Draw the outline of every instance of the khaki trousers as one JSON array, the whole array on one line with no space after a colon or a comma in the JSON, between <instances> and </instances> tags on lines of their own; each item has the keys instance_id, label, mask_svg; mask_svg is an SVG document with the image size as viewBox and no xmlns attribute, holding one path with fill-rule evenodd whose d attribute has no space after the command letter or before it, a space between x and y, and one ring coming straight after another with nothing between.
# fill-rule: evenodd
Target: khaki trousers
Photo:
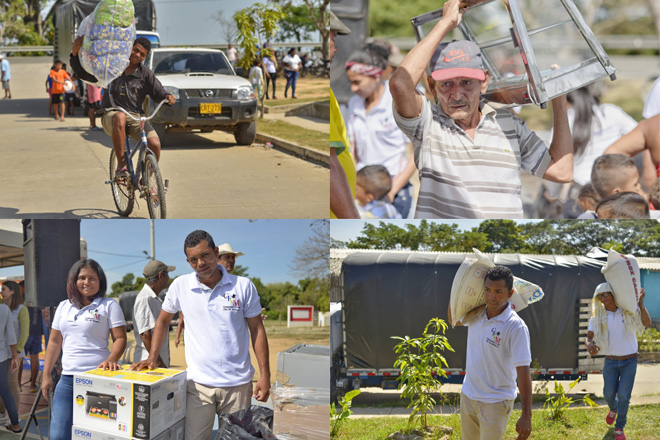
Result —
<instances>
[{"instance_id":1,"label":"khaki trousers","mask_svg":"<svg viewBox=\"0 0 660 440\"><path fill-rule=\"evenodd\" d=\"M461 393L460 405L461 427L461 440L504 440L508 420L513 408L514 400L509 400L493 403L486 403L470 399L465 394Z\"/></svg>"},{"instance_id":2,"label":"khaki trousers","mask_svg":"<svg viewBox=\"0 0 660 440\"><path fill-rule=\"evenodd\" d=\"M222 413L229 414L250 407L252 394L252 382L235 387L221 388L215 388L196 383L188 379L187 385L185 440L208 440L212 438L212 433L215 416Z\"/></svg>"}]
</instances>

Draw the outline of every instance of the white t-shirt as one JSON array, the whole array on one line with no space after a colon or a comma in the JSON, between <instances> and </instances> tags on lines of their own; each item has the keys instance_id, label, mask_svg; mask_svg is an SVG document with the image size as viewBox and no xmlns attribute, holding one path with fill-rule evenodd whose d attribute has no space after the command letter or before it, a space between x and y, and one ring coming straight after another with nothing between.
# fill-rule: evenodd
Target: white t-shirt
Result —
<instances>
[{"instance_id":1,"label":"white t-shirt","mask_svg":"<svg viewBox=\"0 0 660 440\"><path fill-rule=\"evenodd\" d=\"M135 301L133 313L133 322L136 345L134 353L134 362L145 360L149 357L149 353L146 349L139 334L141 334L154 329L156 324L157 319L160 314L162 307L161 301L152 289L146 283L137 296ZM162 345L159 353L161 358L168 368L170 364L169 337L169 326L168 329L168 335Z\"/></svg>"},{"instance_id":2,"label":"white t-shirt","mask_svg":"<svg viewBox=\"0 0 660 440\"><path fill-rule=\"evenodd\" d=\"M599 354L605 355L618 356L624 356L637 353L638 349L637 339L634 331L630 332L626 330L623 316L623 312L621 308L617 308L616 312L607 311L608 341L608 345L607 352L604 351ZM590 317L588 331L593 331L592 320L594 319Z\"/></svg>"},{"instance_id":3,"label":"white t-shirt","mask_svg":"<svg viewBox=\"0 0 660 440\"><path fill-rule=\"evenodd\" d=\"M657 114L660 113L660 77L654 83L648 96L642 113L643 117L648 119Z\"/></svg>"},{"instance_id":4,"label":"white t-shirt","mask_svg":"<svg viewBox=\"0 0 660 440\"><path fill-rule=\"evenodd\" d=\"M462 388L462 392L470 399L488 403L492 403L515 399L517 391L516 381L517 377L516 367L523 366L529 366L531 362L531 355L529 331L523 320L508 305L502 313L495 317L487 319L486 310L472 320L465 324L468 328L466 368L466 374Z\"/></svg>"},{"instance_id":5,"label":"white t-shirt","mask_svg":"<svg viewBox=\"0 0 660 440\"><path fill-rule=\"evenodd\" d=\"M171 284L162 309L169 313L183 312L185 319L185 328L184 337L188 379L210 387L231 387L245 384L252 380L254 373L249 354L250 336L246 319L261 315L261 307L258 293L255 286L248 278L230 275L223 266L219 265L222 275L220 282L212 289L200 283L196 273L180 276Z\"/></svg>"},{"instance_id":6,"label":"white t-shirt","mask_svg":"<svg viewBox=\"0 0 660 440\"><path fill-rule=\"evenodd\" d=\"M365 105L365 99L355 94L349 101L348 108L349 119L345 122L348 135L358 159L356 170L358 171L365 166L379 164L385 166L392 178L404 170L407 164L406 151L406 146L410 142L408 138L398 127L392 112L392 97L388 85L385 83L383 93L378 103L367 113Z\"/></svg>"},{"instance_id":7,"label":"white t-shirt","mask_svg":"<svg viewBox=\"0 0 660 440\"><path fill-rule=\"evenodd\" d=\"M601 104L603 105L593 107L594 118L592 121L592 135L591 139L581 154L574 156L574 173L573 180L578 184L582 186L591 181L591 174L594 161L603 154L605 150L622 136L633 130L638 125L636 121L618 106L611 104ZM574 109L570 108L567 112L570 129L572 132L575 115Z\"/></svg>"},{"instance_id":8,"label":"white t-shirt","mask_svg":"<svg viewBox=\"0 0 660 440\"><path fill-rule=\"evenodd\" d=\"M297 54L293 56L293 57L287 54L283 59L282 62L285 67L286 71L287 70L295 71L298 70L301 60ZM287 63L290 63L290 67L286 67Z\"/></svg>"},{"instance_id":9,"label":"white t-shirt","mask_svg":"<svg viewBox=\"0 0 660 440\"><path fill-rule=\"evenodd\" d=\"M233 47L232 48L228 48L226 54L229 61L236 61L237 57L237 49Z\"/></svg>"},{"instance_id":10,"label":"white t-shirt","mask_svg":"<svg viewBox=\"0 0 660 440\"><path fill-rule=\"evenodd\" d=\"M264 81L263 71L262 71L261 67L257 66L252 66L250 69L248 78L250 82L253 86L262 85Z\"/></svg>"},{"instance_id":11,"label":"white t-shirt","mask_svg":"<svg viewBox=\"0 0 660 440\"><path fill-rule=\"evenodd\" d=\"M263 63L268 73L276 73L276 70L274 62L269 58L271 57L264 57L263 59Z\"/></svg>"},{"instance_id":12,"label":"white t-shirt","mask_svg":"<svg viewBox=\"0 0 660 440\"><path fill-rule=\"evenodd\" d=\"M62 361L63 367L62 374L67 375L84 372L94 369L110 355L109 344L110 329L121 326L125 326L124 316L120 306L115 300L105 298L95 298L91 304L80 309L71 303L68 299L61 302L57 308L52 324L52 328L61 332L63 339L62 349L63 355Z\"/></svg>"},{"instance_id":13,"label":"white t-shirt","mask_svg":"<svg viewBox=\"0 0 660 440\"><path fill-rule=\"evenodd\" d=\"M12 358L12 352L10 346L17 344L17 339L11 311L6 304L0 304L0 363Z\"/></svg>"}]
</instances>

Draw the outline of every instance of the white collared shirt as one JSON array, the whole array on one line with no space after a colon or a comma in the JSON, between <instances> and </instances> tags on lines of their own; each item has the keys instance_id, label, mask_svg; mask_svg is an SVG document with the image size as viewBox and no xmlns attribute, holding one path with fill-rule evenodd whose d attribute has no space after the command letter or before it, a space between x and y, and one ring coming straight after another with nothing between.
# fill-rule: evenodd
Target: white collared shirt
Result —
<instances>
[{"instance_id":1,"label":"white collared shirt","mask_svg":"<svg viewBox=\"0 0 660 440\"><path fill-rule=\"evenodd\" d=\"M160 300L153 290L146 283L137 296L135 302L133 312L133 323L136 345L133 362L145 360L149 357L149 352L145 347L140 335L155 328L156 322L162 308L162 304ZM169 334L169 325L168 328L168 334L161 347L159 354L168 369L170 365Z\"/></svg>"},{"instance_id":2,"label":"white collared shirt","mask_svg":"<svg viewBox=\"0 0 660 440\"><path fill-rule=\"evenodd\" d=\"M110 355L109 344L110 329L121 326L126 326L122 310L119 304L113 299L96 297L91 304L80 309L73 304L68 299L63 301L58 306L52 324L52 328L61 332L63 340L62 345L62 353L63 375L70 375L84 372L94 369Z\"/></svg>"},{"instance_id":3,"label":"white collared shirt","mask_svg":"<svg viewBox=\"0 0 660 440\"><path fill-rule=\"evenodd\" d=\"M165 312L173 314L180 311L184 314L185 328L184 337L188 379L210 387L231 387L245 384L251 381L254 373L249 354L250 337L246 319L261 315L261 305L256 287L248 278L230 275L223 266L219 265L222 275L220 282L212 289L201 283L195 272L178 277L171 285L162 307Z\"/></svg>"},{"instance_id":4,"label":"white collared shirt","mask_svg":"<svg viewBox=\"0 0 660 440\"><path fill-rule=\"evenodd\" d=\"M488 403L492 403L515 399L517 391L516 381L517 377L516 367L523 366L529 366L531 362L530 340L528 328L522 319L507 305L506 309L500 314L487 320L486 309L472 320L465 324L468 328L466 371L462 392L470 399Z\"/></svg>"}]
</instances>

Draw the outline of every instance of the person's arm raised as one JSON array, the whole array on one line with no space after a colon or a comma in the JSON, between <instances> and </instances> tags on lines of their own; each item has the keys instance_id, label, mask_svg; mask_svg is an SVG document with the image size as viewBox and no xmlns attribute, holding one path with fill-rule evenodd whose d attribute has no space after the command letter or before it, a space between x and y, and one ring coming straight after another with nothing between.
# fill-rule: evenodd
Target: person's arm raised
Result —
<instances>
[{"instance_id":1,"label":"person's arm raised","mask_svg":"<svg viewBox=\"0 0 660 440\"><path fill-rule=\"evenodd\" d=\"M443 15L431 32L412 48L405 57L390 79L390 89L397 112L405 118L415 118L421 113L422 105L422 98L415 90L433 54L446 35L460 24L462 16L466 9L466 3L459 0L448 0L443 7Z\"/></svg>"}]
</instances>

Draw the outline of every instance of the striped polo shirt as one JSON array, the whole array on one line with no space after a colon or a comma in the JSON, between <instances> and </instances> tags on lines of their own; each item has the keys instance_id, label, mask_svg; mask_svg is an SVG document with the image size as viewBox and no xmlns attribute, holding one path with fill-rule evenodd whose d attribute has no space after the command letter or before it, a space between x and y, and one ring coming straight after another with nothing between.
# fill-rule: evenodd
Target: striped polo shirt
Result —
<instances>
[{"instance_id":1,"label":"striped polo shirt","mask_svg":"<svg viewBox=\"0 0 660 440\"><path fill-rule=\"evenodd\" d=\"M444 112L440 105L433 105L422 95L423 104L420 116L413 118L404 118L393 108L395 119L400 129L410 138L414 148L414 156L421 183L415 218L523 218L520 169L524 169L538 177L542 177L550 163L551 157L543 141L519 118L507 110L496 110L484 103L480 104L481 117L474 140L448 116Z\"/></svg>"}]
</instances>

